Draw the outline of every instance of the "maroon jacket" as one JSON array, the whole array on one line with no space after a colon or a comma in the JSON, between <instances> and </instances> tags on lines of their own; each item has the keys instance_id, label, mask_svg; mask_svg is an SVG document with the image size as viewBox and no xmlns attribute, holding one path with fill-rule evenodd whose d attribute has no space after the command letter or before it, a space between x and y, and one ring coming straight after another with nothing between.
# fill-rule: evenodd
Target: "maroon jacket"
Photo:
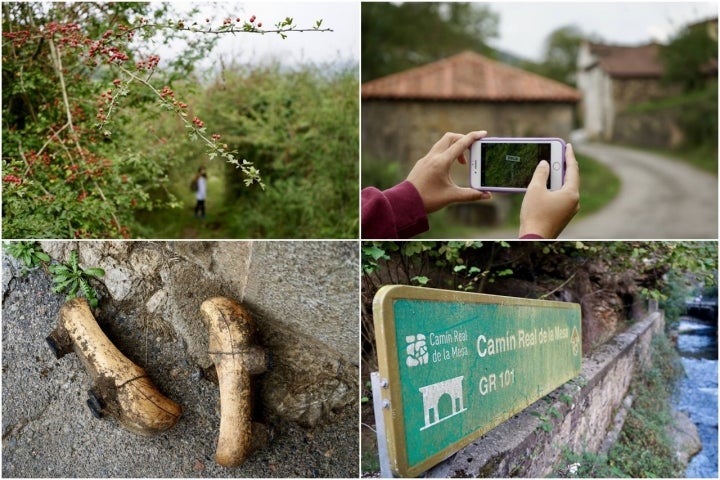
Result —
<instances>
[{"instance_id":1,"label":"maroon jacket","mask_svg":"<svg viewBox=\"0 0 720 480\"><path fill-rule=\"evenodd\" d=\"M409 238L429 230L429 225L426 213L420 195L412 183L405 181L389 189L382 191L374 187L369 187L362 190L361 195L361 239L394 239ZM542 239L541 235L533 234L526 234L521 239Z\"/></svg>"},{"instance_id":2,"label":"maroon jacket","mask_svg":"<svg viewBox=\"0 0 720 480\"><path fill-rule=\"evenodd\" d=\"M362 190L361 195L361 237L365 239L391 239L410 238L428 230L429 224L422 200L414 185L407 181L403 182L385 191L381 191L374 187L369 187Z\"/></svg>"}]
</instances>

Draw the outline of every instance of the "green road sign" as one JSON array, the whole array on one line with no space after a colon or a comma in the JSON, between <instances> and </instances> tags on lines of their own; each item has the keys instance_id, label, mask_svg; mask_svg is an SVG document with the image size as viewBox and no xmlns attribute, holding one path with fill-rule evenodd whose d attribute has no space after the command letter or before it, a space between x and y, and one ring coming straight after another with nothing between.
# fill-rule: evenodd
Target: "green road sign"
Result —
<instances>
[{"instance_id":1,"label":"green road sign","mask_svg":"<svg viewBox=\"0 0 720 480\"><path fill-rule=\"evenodd\" d=\"M496 296L404 286L385 286L376 293L373 307L380 376L388 383L382 390L390 467L397 476L415 476L431 467L580 373L581 365L581 312L578 304Z\"/></svg>"}]
</instances>

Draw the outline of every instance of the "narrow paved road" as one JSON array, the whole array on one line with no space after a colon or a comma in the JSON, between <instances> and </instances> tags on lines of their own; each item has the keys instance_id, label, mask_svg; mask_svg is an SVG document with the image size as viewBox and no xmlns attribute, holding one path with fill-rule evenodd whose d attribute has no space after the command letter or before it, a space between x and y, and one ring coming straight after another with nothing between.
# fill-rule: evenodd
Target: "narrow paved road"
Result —
<instances>
[{"instance_id":1,"label":"narrow paved road","mask_svg":"<svg viewBox=\"0 0 720 480\"><path fill-rule=\"evenodd\" d=\"M682 163L657 155L611 145L589 143L574 145L578 152L588 155L612 169L621 179L621 188L617 197L603 209L593 215L571 223L562 234L562 238L575 239L716 239L718 234L718 178Z\"/></svg>"}]
</instances>

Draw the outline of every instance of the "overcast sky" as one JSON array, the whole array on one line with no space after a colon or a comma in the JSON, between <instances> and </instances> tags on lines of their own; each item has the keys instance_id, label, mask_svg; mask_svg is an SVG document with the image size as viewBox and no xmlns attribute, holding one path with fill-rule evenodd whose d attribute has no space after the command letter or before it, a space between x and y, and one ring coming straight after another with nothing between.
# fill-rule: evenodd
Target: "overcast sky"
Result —
<instances>
[{"instance_id":1,"label":"overcast sky","mask_svg":"<svg viewBox=\"0 0 720 480\"><path fill-rule=\"evenodd\" d=\"M718 15L717 2L660 2L656 1L634 2L609 1L605 2L529 1L522 2L508 1L504 2L482 2L499 15L499 37L491 41L491 46L531 60L541 60L544 42L550 33L560 27L572 24L579 26L583 32L596 34L608 43L633 45L653 41L665 41L684 25ZM321 2L290 1L280 2L220 2L204 8L201 17L211 17L218 26L226 16L246 18L254 14L266 29L290 15L299 27L312 27L317 19L323 19L323 26L335 30L329 33L296 33L283 40L278 35L224 35L214 54L234 57L241 63L260 63L269 59L278 60L287 65L338 61L345 64L360 61L360 3L355 0L336 0ZM215 56L205 62L208 66L218 63Z\"/></svg>"},{"instance_id":2,"label":"overcast sky","mask_svg":"<svg viewBox=\"0 0 720 480\"><path fill-rule=\"evenodd\" d=\"M635 45L652 41L667 41L681 26L718 15L717 2L658 2L654 1L638 2L579 2L493 2L488 4L491 10L499 14L499 37L491 42L492 46L527 59L538 61L542 59L544 42L550 33L559 27L572 24L576 25L585 33L593 33L599 35L605 42L624 45Z\"/></svg>"}]
</instances>

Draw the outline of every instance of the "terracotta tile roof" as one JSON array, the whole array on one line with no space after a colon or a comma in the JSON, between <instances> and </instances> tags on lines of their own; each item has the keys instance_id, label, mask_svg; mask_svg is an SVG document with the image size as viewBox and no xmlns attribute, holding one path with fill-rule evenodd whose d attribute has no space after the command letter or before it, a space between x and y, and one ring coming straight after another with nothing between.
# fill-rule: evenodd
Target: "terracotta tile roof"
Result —
<instances>
[{"instance_id":1,"label":"terracotta tile roof","mask_svg":"<svg viewBox=\"0 0 720 480\"><path fill-rule=\"evenodd\" d=\"M603 71L612 77L621 78L657 78L663 76L664 68L659 56L660 46L654 43L638 46L619 46L589 43L590 52L597 57Z\"/></svg>"},{"instance_id":2,"label":"terracotta tile roof","mask_svg":"<svg viewBox=\"0 0 720 480\"><path fill-rule=\"evenodd\" d=\"M582 96L579 91L562 83L495 61L473 52L467 51L442 60L367 82L362 85L362 99L409 99L463 101L534 101L557 102L578 102Z\"/></svg>"}]
</instances>

